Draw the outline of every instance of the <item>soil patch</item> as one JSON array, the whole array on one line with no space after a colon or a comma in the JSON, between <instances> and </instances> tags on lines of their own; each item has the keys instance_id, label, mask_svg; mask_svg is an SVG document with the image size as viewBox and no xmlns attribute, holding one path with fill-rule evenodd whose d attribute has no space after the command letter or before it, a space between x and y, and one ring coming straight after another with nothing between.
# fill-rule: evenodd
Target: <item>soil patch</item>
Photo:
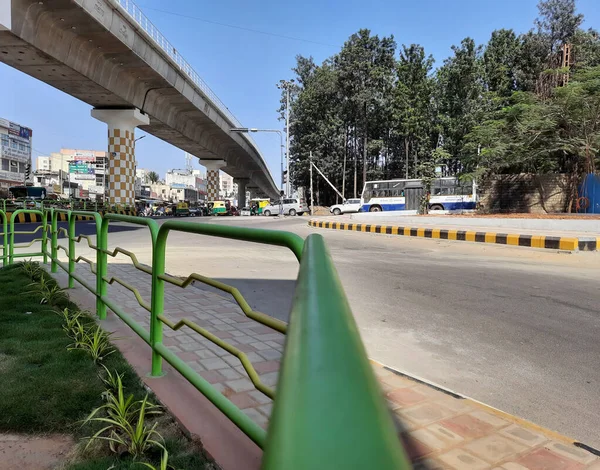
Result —
<instances>
[{"instance_id":1,"label":"soil patch","mask_svg":"<svg viewBox=\"0 0 600 470\"><path fill-rule=\"evenodd\" d=\"M56 468L67 456L75 444L72 437L63 435L33 436L14 434L0 434L0 470L43 470Z\"/></svg>"}]
</instances>

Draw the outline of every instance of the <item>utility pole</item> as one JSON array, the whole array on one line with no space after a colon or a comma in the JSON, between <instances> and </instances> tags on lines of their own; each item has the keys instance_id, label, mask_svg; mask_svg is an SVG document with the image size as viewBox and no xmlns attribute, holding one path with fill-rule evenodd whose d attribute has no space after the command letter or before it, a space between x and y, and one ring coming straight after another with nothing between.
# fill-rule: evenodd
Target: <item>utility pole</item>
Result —
<instances>
[{"instance_id":1,"label":"utility pole","mask_svg":"<svg viewBox=\"0 0 600 470\"><path fill-rule=\"evenodd\" d=\"M313 165L312 160L312 150L309 155L309 159L310 165L309 164L310 170L310 183L311 203L311 217L314 213L314 205L313 184L313 174L312 169Z\"/></svg>"},{"instance_id":2,"label":"utility pole","mask_svg":"<svg viewBox=\"0 0 600 470\"><path fill-rule=\"evenodd\" d=\"M286 173L287 177L286 182L286 196L290 198L290 180L289 165L290 161L289 148L289 137L290 133L289 124L289 99L290 91L288 85L286 88Z\"/></svg>"},{"instance_id":3,"label":"utility pole","mask_svg":"<svg viewBox=\"0 0 600 470\"><path fill-rule=\"evenodd\" d=\"M288 80L290 81L282 80L276 85L279 89L284 89L286 93L286 157L286 171L287 177L285 189L286 195L288 197L290 197L290 191L291 187L290 182L289 161L290 163L289 144L290 127L289 118L290 96L290 88L293 86L295 79Z\"/></svg>"}]
</instances>

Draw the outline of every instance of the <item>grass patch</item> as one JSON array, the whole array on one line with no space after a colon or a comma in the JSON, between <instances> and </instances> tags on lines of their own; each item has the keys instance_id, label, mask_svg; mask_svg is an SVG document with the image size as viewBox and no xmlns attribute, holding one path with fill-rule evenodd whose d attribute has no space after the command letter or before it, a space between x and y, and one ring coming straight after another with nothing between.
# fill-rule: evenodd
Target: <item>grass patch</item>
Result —
<instances>
[{"instance_id":1,"label":"grass patch","mask_svg":"<svg viewBox=\"0 0 600 470\"><path fill-rule=\"evenodd\" d=\"M0 270L0 432L32 434L58 433L74 435L77 439L92 435L99 428L95 422L82 427L82 421L96 408L104 404L103 397L107 387L100 377L104 371L85 350L69 348L73 341L63 330L64 318L57 313L67 307L77 312L78 308L65 297L57 300L53 306L41 302L43 294L32 290L31 273L18 264ZM164 414L159 418L157 429L164 438L165 446L169 453L169 465L177 469L200 469L213 468L204 455L201 448L184 437L171 416ZM142 469L147 467L127 455L114 456L102 442L84 451L87 441L82 440L70 461L64 468L70 470ZM118 350L102 359L102 364L109 370L123 374L123 385L128 395L132 394L135 400L142 400L148 392L136 374ZM160 450L142 459L160 468ZM92 332L95 322L88 315L83 315L79 318ZM54 280L45 272L39 271L36 276L55 286ZM154 396L150 393L150 399L156 403Z\"/></svg>"}]
</instances>

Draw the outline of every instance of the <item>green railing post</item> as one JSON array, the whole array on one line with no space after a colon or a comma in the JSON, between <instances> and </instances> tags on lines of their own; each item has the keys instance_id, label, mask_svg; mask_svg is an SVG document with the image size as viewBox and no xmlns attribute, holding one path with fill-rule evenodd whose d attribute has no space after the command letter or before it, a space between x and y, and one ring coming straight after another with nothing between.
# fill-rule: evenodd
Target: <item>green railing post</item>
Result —
<instances>
[{"instance_id":1,"label":"green railing post","mask_svg":"<svg viewBox=\"0 0 600 470\"><path fill-rule=\"evenodd\" d=\"M12 213L10 220L10 224L9 245L9 265L12 265L14 260L14 223L15 215L16 217L18 211L16 211Z\"/></svg>"},{"instance_id":2,"label":"green railing post","mask_svg":"<svg viewBox=\"0 0 600 470\"><path fill-rule=\"evenodd\" d=\"M2 254L2 265L6 267L6 262L8 255L8 229L7 218L6 214L4 210L0 211L0 215L2 218L3 249Z\"/></svg>"},{"instance_id":3,"label":"green railing post","mask_svg":"<svg viewBox=\"0 0 600 470\"><path fill-rule=\"evenodd\" d=\"M68 237L69 241L68 245L69 249L68 258L68 264L69 268L68 273L69 276L68 281L68 288L74 288L74 279L73 274L75 271L75 219L71 216L72 212L70 209L67 216L68 220Z\"/></svg>"},{"instance_id":4,"label":"green railing post","mask_svg":"<svg viewBox=\"0 0 600 470\"><path fill-rule=\"evenodd\" d=\"M162 375L162 357L156 350L156 345L162 343L162 323L157 317L163 314L164 308L164 280L158 277L165 273L165 269L166 243L162 244L159 249L156 242L153 244L152 267L151 309L150 334L150 338L152 350L152 365L151 376L155 377Z\"/></svg>"},{"instance_id":5,"label":"green railing post","mask_svg":"<svg viewBox=\"0 0 600 470\"><path fill-rule=\"evenodd\" d=\"M51 273L58 273L57 257L58 259L58 221L57 223L58 216L58 212L56 212L54 208L50 209L51 221Z\"/></svg>"},{"instance_id":6,"label":"green railing post","mask_svg":"<svg viewBox=\"0 0 600 470\"><path fill-rule=\"evenodd\" d=\"M97 314L100 320L106 319L107 313L106 305L102 299L102 297L107 295L107 284L104 278L107 274L107 243L108 223L106 223L106 235L104 232L104 222L100 220L100 215L95 213L97 228L97 238L96 243L97 247L96 254L96 289L97 299L96 306Z\"/></svg>"},{"instance_id":7,"label":"green railing post","mask_svg":"<svg viewBox=\"0 0 600 470\"><path fill-rule=\"evenodd\" d=\"M48 227L46 213L45 213L42 208L41 212L42 212L41 220L42 218L42 231L43 231L41 244L43 256L43 264L47 264L48 258L47 251L48 245L47 240L48 242L47 227Z\"/></svg>"}]
</instances>

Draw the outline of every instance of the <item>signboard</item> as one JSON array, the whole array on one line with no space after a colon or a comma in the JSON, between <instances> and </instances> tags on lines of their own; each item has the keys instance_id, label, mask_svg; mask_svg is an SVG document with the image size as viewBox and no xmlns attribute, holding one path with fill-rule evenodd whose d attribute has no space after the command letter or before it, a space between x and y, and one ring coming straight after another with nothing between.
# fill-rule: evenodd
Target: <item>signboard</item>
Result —
<instances>
[{"instance_id":1,"label":"signboard","mask_svg":"<svg viewBox=\"0 0 600 470\"><path fill-rule=\"evenodd\" d=\"M29 140L31 138L32 134L32 130L28 128L24 127L12 122L10 122L8 128L8 133L12 135L17 136L23 139Z\"/></svg>"},{"instance_id":2,"label":"signboard","mask_svg":"<svg viewBox=\"0 0 600 470\"><path fill-rule=\"evenodd\" d=\"M84 175L95 175L95 170L94 166L89 163L90 162L79 160L75 160L77 161L69 162L69 173L73 174Z\"/></svg>"}]
</instances>

